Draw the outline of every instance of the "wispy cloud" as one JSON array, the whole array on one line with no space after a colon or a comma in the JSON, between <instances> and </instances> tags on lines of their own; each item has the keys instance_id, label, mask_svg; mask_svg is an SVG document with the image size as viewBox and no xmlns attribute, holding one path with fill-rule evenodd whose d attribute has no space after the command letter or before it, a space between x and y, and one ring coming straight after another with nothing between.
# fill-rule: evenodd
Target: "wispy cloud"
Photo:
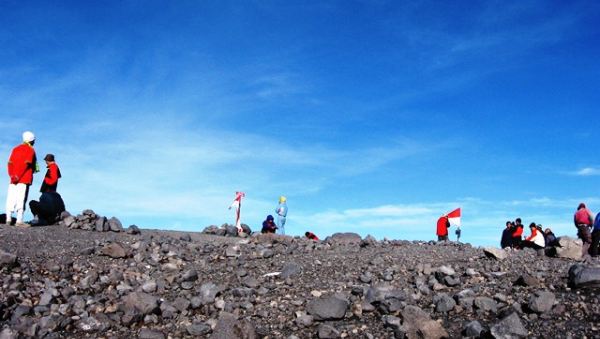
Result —
<instances>
[{"instance_id":1,"label":"wispy cloud","mask_svg":"<svg viewBox=\"0 0 600 339\"><path fill-rule=\"evenodd\" d=\"M594 167L585 167L570 173L570 174L578 176L596 176L600 175L600 168Z\"/></svg>"}]
</instances>

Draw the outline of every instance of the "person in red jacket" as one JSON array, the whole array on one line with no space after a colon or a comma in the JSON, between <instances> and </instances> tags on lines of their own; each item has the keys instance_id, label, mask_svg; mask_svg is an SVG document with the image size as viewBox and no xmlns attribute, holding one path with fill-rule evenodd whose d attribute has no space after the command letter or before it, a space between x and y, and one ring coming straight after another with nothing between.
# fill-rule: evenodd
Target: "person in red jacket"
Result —
<instances>
[{"instance_id":1,"label":"person in red jacket","mask_svg":"<svg viewBox=\"0 0 600 339\"><path fill-rule=\"evenodd\" d=\"M585 203L581 202L578 206L577 210L574 215L574 223L578 231L577 234L579 238L583 240L582 253L582 257L585 257L588 253L592 240L591 234L591 230L594 220L594 216L592 212L586 207Z\"/></svg>"},{"instance_id":2,"label":"person in red jacket","mask_svg":"<svg viewBox=\"0 0 600 339\"><path fill-rule=\"evenodd\" d=\"M516 218L514 226L514 230L512 234L512 245L513 249L517 249L521 248L522 236L524 228L521 218Z\"/></svg>"},{"instance_id":3,"label":"person in red jacket","mask_svg":"<svg viewBox=\"0 0 600 339\"><path fill-rule=\"evenodd\" d=\"M438 237L438 241L448 241L448 229L450 226L449 220L447 215L443 215L438 219L437 224L437 229L436 233Z\"/></svg>"},{"instance_id":4,"label":"person in red jacket","mask_svg":"<svg viewBox=\"0 0 600 339\"><path fill-rule=\"evenodd\" d=\"M10 185L9 183L6 205L6 223L10 224L12 220L12 213L16 211L16 226L28 226L23 221L23 216L25 208L25 203L27 199L29 187L32 184L34 172L37 172L37 163L35 151L33 147L35 140L35 135L29 131L25 131L22 136L23 143L15 147L12 151L8 161L8 174L10 178Z\"/></svg>"},{"instance_id":5,"label":"person in red jacket","mask_svg":"<svg viewBox=\"0 0 600 339\"><path fill-rule=\"evenodd\" d=\"M55 158L53 154L47 154L44 158L47 166L47 170L39 192L45 193L43 192L56 192L57 190L58 179L61 178L61 174L60 170L55 161Z\"/></svg>"},{"instance_id":6,"label":"person in red jacket","mask_svg":"<svg viewBox=\"0 0 600 339\"><path fill-rule=\"evenodd\" d=\"M306 232L305 233L305 237L311 240L315 241L319 241L319 238L313 233L308 231Z\"/></svg>"}]
</instances>

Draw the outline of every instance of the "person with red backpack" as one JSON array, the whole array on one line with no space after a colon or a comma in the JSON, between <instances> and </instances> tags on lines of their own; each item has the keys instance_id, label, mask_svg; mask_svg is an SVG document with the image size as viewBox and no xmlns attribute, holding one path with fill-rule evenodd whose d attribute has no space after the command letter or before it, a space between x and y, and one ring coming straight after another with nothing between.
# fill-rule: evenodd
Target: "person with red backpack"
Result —
<instances>
[{"instance_id":1,"label":"person with red backpack","mask_svg":"<svg viewBox=\"0 0 600 339\"><path fill-rule=\"evenodd\" d=\"M592 240L591 233L591 229L594 221L594 217L593 213L589 210L583 202L579 204L579 205L574 215L574 223L578 231L577 234L579 238L583 240L582 253L582 257L585 257L588 253Z\"/></svg>"}]
</instances>

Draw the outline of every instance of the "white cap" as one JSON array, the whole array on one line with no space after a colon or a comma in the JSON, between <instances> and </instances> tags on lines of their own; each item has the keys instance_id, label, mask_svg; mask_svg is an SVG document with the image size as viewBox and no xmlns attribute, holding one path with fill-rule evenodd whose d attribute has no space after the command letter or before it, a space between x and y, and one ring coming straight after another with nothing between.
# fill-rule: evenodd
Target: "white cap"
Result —
<instances>
[{"instance_id":1,"label":"white cap","mask_svg":"<svg viewBox=\"0 0 600 339\"><path fill-rule=\"evenodd\" d=\"M24 142L31 142L35 140L35 135L30 131L26 131L22 134L22 138Z\"/></svg>"}]
</instances>

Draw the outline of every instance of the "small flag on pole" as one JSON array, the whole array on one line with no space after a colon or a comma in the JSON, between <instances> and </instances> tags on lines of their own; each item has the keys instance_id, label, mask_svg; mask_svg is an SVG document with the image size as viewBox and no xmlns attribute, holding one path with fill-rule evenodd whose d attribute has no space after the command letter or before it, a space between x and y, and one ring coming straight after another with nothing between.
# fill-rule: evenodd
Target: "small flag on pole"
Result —
<instances>
[{"instance_id":1,"label":"small flag on pole","mask_svg":"<svg viewBox=\"0 0 600 339\"><path fill-rule=\"evenodd\" d=\"M230 210L233 206L236 210L236 222L235 226L237 227L238 231L238 232L242 232L241 223L241 204L242 198L246 197L244 192L236 192L236 196L233 202L229 207Z\"/></svg>"},{"instance_id":2,"label":"small flag on pole","mask_svg":"<svg viewBox=\"0 0 600 339\"><path fill-rule=\"evenodd\" d=\"M461 208L458 208L447 214L449 223L452 225L461 227Z\"/></svg>"}]
</instances>

